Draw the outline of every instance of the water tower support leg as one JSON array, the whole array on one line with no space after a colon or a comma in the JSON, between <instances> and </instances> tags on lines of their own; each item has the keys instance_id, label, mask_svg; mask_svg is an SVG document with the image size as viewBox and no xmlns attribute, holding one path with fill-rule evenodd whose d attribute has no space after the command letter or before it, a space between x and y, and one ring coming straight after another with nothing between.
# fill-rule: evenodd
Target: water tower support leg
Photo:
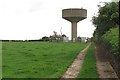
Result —
<instances>
[{"instance_id":1,"label":"water tower support leg","mask_svg":"<svg viewBox=\"0 0 120 80\"><path fill-rule=\"evenodd\" d=\"M71 35L72 34L71 38L72 42L76 42L77 40L77 22L72 22L72 29L71 33L72 31Z\"/></svg>"}]
</instances>

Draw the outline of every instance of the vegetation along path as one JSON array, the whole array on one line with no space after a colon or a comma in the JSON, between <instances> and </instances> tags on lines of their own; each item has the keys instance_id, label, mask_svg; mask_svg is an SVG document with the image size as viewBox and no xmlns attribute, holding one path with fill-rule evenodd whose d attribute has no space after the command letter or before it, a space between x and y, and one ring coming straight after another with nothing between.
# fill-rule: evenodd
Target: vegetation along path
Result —
<instances>
[{"instance_id":1,"label":"vegetation along path","mask_svg":"<svg viewBox=\"0 0 120 80\"><path fill-rule=\"evenodd\" d=\"M70 66L62 77L62 79L67 78L76 78L78 75L82 66L84 58L87 53L87 49L89 48L90 44L88 46L79 53L77 57L73 62L71 66Z\"/></svg>"}]
</instances>

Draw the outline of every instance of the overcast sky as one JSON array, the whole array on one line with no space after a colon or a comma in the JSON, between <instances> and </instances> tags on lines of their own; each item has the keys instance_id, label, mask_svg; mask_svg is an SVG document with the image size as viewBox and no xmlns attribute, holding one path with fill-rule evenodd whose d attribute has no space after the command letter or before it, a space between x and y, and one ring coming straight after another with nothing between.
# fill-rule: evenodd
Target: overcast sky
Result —
<instances>
[{"instance_id":1,"label":"overcast sky","mask_svg":"<svg viewBox=\"0 0 120 80\"><path fill-rule=\"evenodd\" d=\"M64 34L69 37L70 40L71 38L71 24L69 21L62 19L62 9L71 8L82 8L87 9L87 18L79 22L78 25L77 31L77 36L84 37L91 37L95 29L95 28L91 21L93 15L97 13L98 9L97 5L101 4L98 2L109 2L112 0L0 0L0 39L11 39L18 40L35 39L39 39L43 37L44 36L48 36L53 35L53 31L56 31L59 35L60 33L60 29L62 30L62 34Z\"/></svg>"}]
</instances>

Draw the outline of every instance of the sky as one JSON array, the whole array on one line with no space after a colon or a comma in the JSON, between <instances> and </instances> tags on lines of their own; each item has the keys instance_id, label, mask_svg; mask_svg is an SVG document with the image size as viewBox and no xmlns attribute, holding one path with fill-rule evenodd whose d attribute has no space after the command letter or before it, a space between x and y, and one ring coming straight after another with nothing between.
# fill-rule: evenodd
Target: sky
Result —
<instances>
[{"instance_id":1,"label":"sky","mask_svg":"<svg viewBox=\"0 0 120 80\"><path fill-rule=\"evenodd\" d=\"M109 2L112 0L0 0L0 39L5 40L20 40L39 39L43 37L44 36L48 36L53 35L53 31L55 31L58 33L56 34L61 34L60 29L62 32L62 34L64 34L69 37L70 40L71 38L71 23L68 21L62 18L62 9L73 8L80 8L87 9L87 18L81 21L77 24L77 36L84 37L92 37L93 31L94 33L95 28L91 21L92 20L92 16L97 14L98 10L97 4L98 5L103 4L99 2Z\"/></svg>"}]
</instances>

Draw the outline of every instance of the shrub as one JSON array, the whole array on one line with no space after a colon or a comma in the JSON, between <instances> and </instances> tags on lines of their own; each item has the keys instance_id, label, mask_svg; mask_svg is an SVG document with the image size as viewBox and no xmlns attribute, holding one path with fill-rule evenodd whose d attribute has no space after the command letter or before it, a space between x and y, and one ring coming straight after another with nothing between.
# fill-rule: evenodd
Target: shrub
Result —
<instances>
[{"instance_id":1,"label":"shrub","mask_svg":"<svg viewBox=\"0 0 120 80\"><path fill-rule=\"evenodd\" d=\"M118 27L120 26L116 25L115 28L111 28L110 30L106 32L107 33L102 36L104 45L106 48L110 49L110 52L116 55L119 55L120 58L119 47L119 31Z\"/></svg>"}]
</instances>

